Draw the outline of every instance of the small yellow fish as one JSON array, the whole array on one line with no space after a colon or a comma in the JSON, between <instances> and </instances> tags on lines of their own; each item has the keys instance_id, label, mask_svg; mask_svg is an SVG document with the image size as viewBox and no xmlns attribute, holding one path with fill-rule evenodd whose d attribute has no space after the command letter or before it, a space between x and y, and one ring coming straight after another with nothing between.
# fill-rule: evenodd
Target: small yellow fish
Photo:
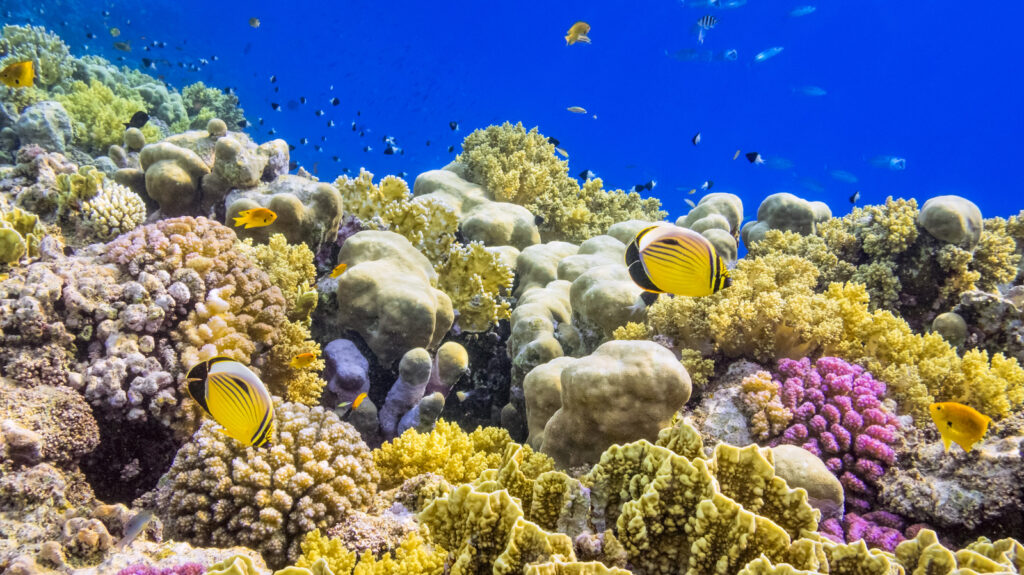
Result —
<instances>
[{"instance_id":1,"label":"small yellow fish","mask_svg":"<svg viewBox=\"0 0 1024 575\"><path fill-rule=\"evenodd\" d=\"M368 394L363 392L356 397L354 401L340 403L335 410L336 413L343 408L348 407L348 409L341 417L342 420L347 420L351 413L359 407L363 401L367 398Z\"/></svg>"},{"instance_id":2,"label":"small yellow fish","mask_svg":"<svg viewBox=\"0 0 1024 575\"><path fill-rule=\"evenodd\" d=\"M567 108L567 110L573 113L584 114L588 113L587 112L585 108L578 106L571 106Z\"/></svg>"},{"instance_id":3,"label":"small yellow fish","mask_svg":"<svg viewBox=\"0 0 1024 575\"><path fill-rule=\"evenodd\" d=\"M457 398L460 402L464 402L467 399L468 395L465 391L459 391L455 393Z\"/></svg>"},{"instance_id":4,"label":"small yellow fish","mask_svg":"<svg viewBox=\"0 0 1024 575\"><path fill-rule=\"evenodd\" d=\"M580 42L590 44L591 40L587 35L590 30L590 25L587 23L582 21L578 21L567 31L567 35L565 36L566 44L571 45Z\"/></svg>"},{"instance_id":5,"label":"small yellow fish","mask_svg":"<svg viewBox=\"0 0 1024 575\"><path fill-rule=\"evenodd\" d=\"M130 52L131 48L130 43L126 42L114 42L113 47L117 50L125 52Z\"/></svg>"},{"instance_id":6,"label":"small yellow fish","mask_svg":"<svg viewBox=\"0 0 1024 575\"><path fill-rule=\"evenodd\" d=\"M687 193L691 195L696 193L696 188L693 188Z\"/></svg>"},{"instance_id":7,"label":"small yellow fish","mask_svg":"<svg viewBox=\"0 0 1024 575\"><path fill-rule=\"evenodd\" d=\"M120 30L116 27L111 27L109 31L112 37L117 37L121 34Z\"/></svg>"},{"instance_id":8,"label":"small yellow fish","mask_svg":"<svg viewBox=\"0 0 1024 575\"><path fill-rule=\"evenodd\" d=\"M564 149L555 147L557 148L554 149L561 155L566 158L569 158L569 155Z\"/></svg>"},{"instance_id":9,"label":"small yellow fish","mask_svg":"<svg viewBox=\"0 0 1024 575\"><path fill-rule=\"evenodd\" d=\"M692 200L688 198L684 198L684 202L692 209L693 209L697 206L696 205Z\"/></svg>"},{"instance_id":10,"label":"small yellow fish","mask_svg":"<svg viewBox=\"0 0 1024 575\"><path fill-rule=\"evenodd\" d=\"M671 293L679 296L698 297L710 295L731 286L730 273L721 257L717 254L714 246L702 235L692 230L668 224L650 226L639 231L626 249L625 260L629 274L635 283L646 292L657 293ZM692 200L685 197L684 201L693 206Z\"/></svg>"},{"instance_id":11,"label":"small yellow fish","mask_svg":"<svg viewBox=\"0 0 1024 575\"><path fill-rule=\"evenodd\" d=\"M292 359L289 365L296 369L302 369L310 366L317 358L317 354L312 352L305 352L297 355Z\"/></svg>"},{"instance_id":12,"label":"small yellow fish","mask_svg":"<svg viewBox=\"0 0 1024 575\"><path fill-rule=\"evenodd\" d=\"M9 87L17 88L30 87L34 85L34 66L32 61L24 61L10 64L0 71L0 82Z\"/></svg>"},{"instance_id":13,"label":"small yellow fish","mask_svg":"<svg viewBox=\"0 0 1024 575\"><path fill-rule=\"evenodd\" d=\"M272 224L277 218L277 214L268 208L255 208L239 212L238 216L234 218L236 227L244 225L246 229L257 227L263 227Z\"/></svg>"},{"instance_id":14,"label":"small yellow fish","mask_svg":"<svg viewBox=\"0 0 1024 575\"><path fill-rule=\"evenodd\" d=\"M341 263L334 268L330 274L330 278L337 278L347 270L347 264Z\"/></svg>"},{"instance_id":15,"label":"small yellow fish","mask_svg":"<svg viewBox=\"0 0 1024 575\"><path fill-rule=\"evenodd\" d=\"M733 160L735 160L740 156L741 152L741 151L739 148L735 153L733 157Z\"/></svg>"},{"instance_id":16,"label":"small yellow fish","mask_svg":"<svg viewBox=\"0 0 1024 575\"><path fill-rule=\"evenodd\" d=\"M954 442L961 446L966 452L970 452L974 444L982 439L986 433L991 422L991 418L968 406L955 402L943 402L941 403L932 403L929 408L931 416L939 431L946 452L949 451L951 443Z\"/></svg>"},{"instance_id":17,"label":"small yellow fish","mask_svg":"<svg viewBox=\"0 0 1024 575\"><path fill-rule=\"evenodd\" d=\"M1 274L0 275L0 282L4 281L10 278L8 273L3 273Z\"/></svg>"},{"instance_id":18,"label":"small yellow fish","mask_svg":"<svg viewBox=\"0 0 1024 575\"><path fill-rule=\"evenodd\" d=\"M249 24L252 28L257 29L259 28L261 23L259 19L254 17L249 19Z\"/></svg>"}]
</instances>

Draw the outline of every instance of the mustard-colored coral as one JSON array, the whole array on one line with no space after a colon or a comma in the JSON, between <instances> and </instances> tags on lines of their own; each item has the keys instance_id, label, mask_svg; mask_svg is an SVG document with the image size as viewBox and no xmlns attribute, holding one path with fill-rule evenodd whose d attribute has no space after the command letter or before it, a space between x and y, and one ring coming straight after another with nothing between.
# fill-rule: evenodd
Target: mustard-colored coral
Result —
<instances>
[{"instance_id":1,"label":"mustard-colored coral","mask_svg":"<svg viewBox=\"0 0 1024 575\"><path fill-rule=\"evenodd\" d=\"M110 88L95 79L88 84L77 80L72 84L69 92L55 96L68 113L72 121L74 141L86 150L98 155L105 153L110 146L123 143L124 124L135 112L146 111L146 104L140 97L126 98L116 95ZM148 142L157 141L160 137L159 129L152 124L148 124L141 129Z\"/></svg>"},{"instance_id":2,"label":"mustard-colored coral","mask_svg":"<svg viewBox=\"0 0 1024 575\"><path fill-rule=\"evenodd\" d=\"M394 551L394 556L386 554L378 560L368 551L364 552L354 570L352 575L441 575L444 571L447 552L438 545L434 545L420 534L414 532L407 535Z\"/></svg>"},{"instance_id":3,"label":"mustard-colored coral","mask_svg":"<svg viewBox=\"0 0 1024 575\"><path fill-rule=\"evenodd\" d=\"M37 215L22 210L18 208L14 208L9 211L0 210L0 264L10 264L16 262L24 256L39 257L39 244L47 233L47 228L42 223Z\"/></svg>"},{"instance_id":4,"label":"mustard-colored coral","mask_svg":"<svg viewBox=\"0 0 1024 575\"><path fill-rule=\"evenodd\" d=\"M309 568L322 559L334 574L350 574L356 562L356 554L346 548L341 540L327 537L322 535L318 528L305 535L300 544L302 555L298 557L295 563L295 567Z\"/></svg>"},{"instance_id":5,"label":"mustard-colored coral","mask_svg":"<svg viewBox=\"0 0 1024 575\"><path fill-rule=\"evenodd\" d=\"M498 254L491 252L480 242L471 242L467 244L453 243L444 261L434 267L438 274L438 288L450 297L454 309L458 312L457 323L462 330L470 332L482 332L501 321L509 318L511 314L509 299L514 277L512 269L502 261Z\"/></svg>"},{"instance_id":6,"label":"mustard-colored coral","mask_svg":"<svg viewBox=\"0 0 1024 575\"><path fill-rule=\"evenodd\" d=\"M843 260L831 249L827 240L815 235L806 235L789 231L769 230L762 239L748 246L748 258L757 258L776 253L799 256L813 263L819 270L818 288L822 289L832 282L849 280L856 268L853 264ZM827 226L839 220L831 220L822 224L821 231ZM850 235L850 241L855 241L854 237Z\"/></svg>"},{"instance_id":7,"label":"mustard-colored coral","mask_svg":"<svg viewBox=\"0 0 1024 575\"><path fill-rule=\"evenodd\" d=\"M251 238L243 240L239 248L246 256L255 261L270 275L271 280L281 291L289 305L296 301L302 284L313 284L316 279L316 269L313 263L313 253L305 243L289 244L283 234L273 234L266 244L255 244Z\"/></svg>"},{"instance_id":8,"label":"mustard-colored coral","mask_svg":"<svg viewBox=\"0 0 1024 575\"><path fill-rule=\"evenodd\" d=\"M1007 220L998 217L985 220L979 242L974 251L971 263L971 268L979 273L979 278L976 283L978 288L985 291L994 292L999 285L1013 282L1016 276L1021 257L1017 250L1017 245L1014 238L1009 234Z\"/></svg>"},{"instance_id":9,"label":"mustard-colored coral","mask_svg":"<svg viewBox=\"0 0 1024 575\"><path fill-rule=\"evenodd\" d=\"M642 340L649 339L651 334L650 330L645 324L636 322L628 322L625 325L618 327L613 331L612 338L616 340Z\"/></svg>"},{"instance_id":10,"label":"mustard-colored coral","mask_svg":"<svg viewBox=\"0 0 1024 575\"><path fill-rule=\"evenodd\" d=\"M527 132L521 123L514 125L507 123L475 131L463 141L463 152L455 160L465 166L467 179L486 188L496 200L522 205L543 219L540 228L546 240L564 240L578 243L607 231L612 223L634 219L654 221L663 219L667 213L660 210L660 202L655 198L643 199L636 193L617 190L605 191L601 179L593 179L581 186L568 173L568 163L558 158L553 145L534 128Z\"/></svg>"},{"instance_id":11,"label":"mustard-colored coral","mask_svg":"<svg viewBox=\"0 0 1024 575\"><path fill-rule=\"evenodd\" d=\"M680 360L690 377L692 385L696 389L702 389L710 381L714 374L715 370L715 363L713 359L704 356L699 350L684 348L679 350L680 356Z\"/></svg>"},{"instance_id":12,"label":"mustard-colored coral","mask_svg":"<svg viewBox=\"0 0 1024 575\"><path fill-rule=\"evenodd\" d=\"M793 414L781 403L780 386L767 371L760 371L744 378L741 383L741 407L750 420L751 426L751 432L758 440L765 441L781 434L792 420Z\"/></svg>"},{"instance_id":13,"label":"mustard-colored coral","mask_svg":"<svg viewBox=\"0 0 1024 575\"><path fill-rule=\"evenodd\" d=\"M475 480L483 471L500 465L505 447L513 442L508 432L500 428L482 427L470 433L463 432L457 424L439 420L431 433L420 433L413 429L407 430L400 436L373 451L375 465L382 473L381 489L387 489L398 486L405 480L424 473L436 473L453 483L463 483Z\"/></svg>"},{"instance_id":14,"label":"mustard-colored coral","mask_svg":"<svg viewBox=\"0 0 1024 575\"><path fill-rule=\"evenodd\" d=\"M342 195L346 213L357 217L364 225L398 233L407 239L435 265L440 264L448 254L451 247L455 242L455 233L458 228L458 219L454 211L445 202L432 198L413 198L406 181L394 176L387 176L381 179L377 185L373 184L373 174L362 168L356 178L341 176L334 183Z\"/></svg>"}]
</instances>

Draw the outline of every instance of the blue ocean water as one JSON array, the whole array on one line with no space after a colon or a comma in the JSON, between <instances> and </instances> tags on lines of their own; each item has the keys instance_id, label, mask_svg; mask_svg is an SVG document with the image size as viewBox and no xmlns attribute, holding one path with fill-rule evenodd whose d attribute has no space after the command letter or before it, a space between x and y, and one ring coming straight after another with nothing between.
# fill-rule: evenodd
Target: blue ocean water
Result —
<instances>
[{"instance_id":1,"label":"blue ocean water","mask_svg":"<svg viewBox=\"0 0 1024 575\"><path fill-rule=\"evenodd\" d=\"M235 89L252 125L247 131L260 142L278 136L297 146L292 158L325 181L364 166L378 176L440 168L456 156L462 138L473 129L504 121L521 122L559 140L568 154L571 174L593 169L609 188L627 188L651 180L671 219L686 212L687 191L711 179L715 190L742 196L749 219L764 196L781 190L828 202L837 216L849 210L851 193L861 191L860 203L879 203L888 195L922 199L950 192L971 198L987 216L1016 214L1024 187L1018 138L1024 131L1019 23L1024 21L1024 2L1001 1L978 4L940 0L926 2L778 0L723 1L712 7L707 0L620 2L543 2L535 0L435 3L406 1L266 2L216 1L85 2L80 1L2 2L5 22L43 24L63 35L75 54L94 53L140 68L143 56L167 61L148 71L179 87L198 81ZM577 19L590 23L592 44L567 46L562 36ZM700 45L693 24L708 13L719 20ZM134 50L117 52L107 31L116 25ZM761 152L764 166L732 159L736 150ZM384 136L392 136L405 155L384 155ZM872 162L890 156L906 159L903 171ZM760 63L754 55L777 45L783 52ZM810 4L815 11L795 18L790 11ZM588 114L569 113L567 106L584 106ZM142 50L151 41L166 42L166 47ZM726 50L735 50L735 61L720 58ZM690 140L699 130L703 140L695 148ZM253 16L262 22L257 30L248 25Z\"/></svg>"}]
</instances>

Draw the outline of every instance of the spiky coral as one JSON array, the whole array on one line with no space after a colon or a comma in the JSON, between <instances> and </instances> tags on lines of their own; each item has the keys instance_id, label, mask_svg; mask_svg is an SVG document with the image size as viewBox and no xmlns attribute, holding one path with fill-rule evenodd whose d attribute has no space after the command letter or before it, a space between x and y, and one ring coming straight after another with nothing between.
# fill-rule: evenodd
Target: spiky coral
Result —
<instances>
[{"instance_id":1,"label":"spiky coral","mask_svg":"<svg viewBox=\"0 0 1024 575\"><path fill-rule=\"evenodd\" d=\"M104 173L91 166L81 166L77 174L61 174L57 176L58 202L58 218L61 223L73 230L86 242L111 240L118 235L132 230L141 225L146 216L145 204L140 196L123 186L105 178Z\"/></svg>"},{"instance_id":2,"label":"spiky coral","mask_svg":"<svg viewBox=\"0 0 1024 575\"><path fill-rule=\"evenodd\" d=\"M373 452L375 466L381 473L381 488L385 489L397 486L407 479L425 473L436 473L453 483L473 481L485 469L497 467L506 446L512 442L508 432L500 428L480 428L470 433L463 432L457 424L440 420L432 431L426 434L410 429L395 439L384 444Z\"/></svg>"},{"instance_id":3,"label":"spiky coral","mask_svg":"<svg viewBox=\"0 0 1024 575\"><path fill-rule=\"evenodd\" d=\"M509 298L514 276L513 272L496 253L489 251L481 242L472 242L468 244L452 243L445 260L435 267L438 274L438 287L451 298L453 308L458 312L457 323L461 329L470 332L482 332L501 321L509 318L511 314Z\"/></svg>"},{"instance_id":4,"label":"spiky coral","mask_svg":"<svg viewBox=\"0 0 1024 575\"><path fill-rule=\"evenodd\" d=\"M475 131L463 141L463 152L455 160L465 166L467 179L487 188L496 200L515 203L526 207L543 218L541 229L547 239L579 242L605 232L612 223L633 219L656 221L666 217L657 199L642 199L638 194L603 190L601 179L593 179L582 187L568 175L568 163L557 158L553 145L534 128L527 132L521 123L514 125L507 123Z\"/></svg>"},{"instance_id":5,"label":"spiky coral","mask_svg":"<svg viewBox=\"0 0 1024 575\"><path fill-rule=\"evenodd\" d=\"M0 36L0 51L5 57L0 63L0 69L14 62L32 60L36 76L35 82L43 87L50 88L71 77L74 70L74 63L68 47L57 35L49 32L44 27L5 25Z\"/></svg>"},{"instance_id":6,"label":"spiky coral","mask_svg":"<svg viewBox=\"0 0 1024 575\"><path fill-rule=\"evenodd\" d=\"M294 564L298 567L311 569L321 560L334 574L371 575L442 575L447 553L438 546L432 545L427 536L413 532L404 537L392 554L385 553L379 560L369 550L357 557L356 553L345 548L340 540L320 535L319 529L307 534L301 545L303 553Z\"/></svg>"},{"instance_id":7,"label":"spiky coral","mask_svg":"<svg viewBox=\"0 0 1024 575\"><path fill-rule=\"evenodd\" d=\"M123 124L136 112L146 110L145 102L139 97L127 98L116 95L111 89L97 80L93 80L89 84L79 81L74 82L66 94L57 95L56 99L62 104L72 120L74 137L74 142L89 152L97 155L104 154L111 145L120 144L123 138L124 130ZM148 141L154 141L160 138L159 130L153 125L147 124L142 130Z\"/></svg>"}]
</instances>

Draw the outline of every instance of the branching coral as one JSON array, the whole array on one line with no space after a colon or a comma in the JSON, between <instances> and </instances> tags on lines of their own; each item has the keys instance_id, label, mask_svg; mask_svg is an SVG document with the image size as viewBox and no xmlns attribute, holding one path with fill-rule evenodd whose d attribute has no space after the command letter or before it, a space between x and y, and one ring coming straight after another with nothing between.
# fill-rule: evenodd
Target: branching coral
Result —
<instances>
[{"instance_id":1,"label":"branching coral","mask_svg":"<svg viewBox=\"0 0 1024 575\"><path fill-rule=\"evenodd\" d=\"M458 312L457 323L462 330L472 332L482 332L501 321L510 318L511 307L508 301L514 278L513 272L496 253L487 250L482 243L472 242L468 244L452 244L445 260L435 267L438 274L438 287L450 297L453 308Z\"/></svg>"},{"instance_id":2,"label":"branching coral","mask_svg":"<svg viewBox=\"0 0 1024 575\"><path fill-rule=\"evenodd\" d=\"M404 537L392 554L386 553L378 559L369 550L358 556L355 552L346 549L340 540L321 536L318 530L308 533L301 545L303 553L296 562L296 567L312 569L316 573L314 566L321 561L330 569L331 573L338 575L442 575L447 554L441 547L434 545L423 535L413 532Z\"/></svg>"},{"instance_id":3,"label":"branching coral","mask_svg":"<svg viewBox=\"0 0 1024 575\"><path fill-rule=\"evenodd\" d=\"M781 386L778 382L773 380L770 373L761 371L744 378L741 384L741 398L743 411L751 421L751 432L758 440L765 441L782 433L792 420L793 416L792 412L782 404L780 393Z\"/></svg>"},{"instance_id":4,"label":"branching coral","mask_svg":"<svg viewBox=\"0 0 1024 575\"><path fill-rule=\"evenodd\" d=\"M404 480L426 473L436 473L453 483L470 482L486 469L497 467L506 446L512 442L508 432L503 429L494 427L480 428L470 433L463 432L457 424L439 420L431 433L420 433L413 429L405 431L402 435L374 450L373 455L376 468L381 472L381 488L386 489L400 485Z\"/></svg>"},{"instance_id":5,"label":"branching coral","mask_svg":"<svg viewBox=\"0 0 1024 575\"><path fill-rule=\"evenodd\" d=\"M188 116L187 120L178 122L171 126L172 131L176 133L191 129L204 129L209 121L214 118L222 119L230 128L241 127L244 119L244 110L240 108L238 98L233 94L226 93L216 88L208 87L202 82L197 82L182 88L181 97Z\"/></svg>"},{"instance_id":6,"label":"branching coral","mask_svg":"<svg viewBox=\"0 0 1024 575\"><path fill-rule=\"evenodd\" d=\"M0 69L14 62L32 60L36 76L35 82L46 88L51 88L71 77L73 70L73 60L68 47L57 35L47 31L44 27L5 25L0 36L0 51L5 57L0 63Z\"/></svg>"},{"instance_id":7,"label":"branching coral","mask_svg":"<svg viewBox=\"0 0 1024 575\"><path fill-rule=\"evenodd\" d=\"M82 166L77 174L62 174L57 176L58 202L58 220L78 235L78 239L86 242L111 240L118 235L132 230L141 225L146 216L146 208L142 198L122 185L106 179L104 174L93 166Z\"/></svg>"},{"instance_id":8,"label":"branching coral","mask_svg":"<svg viewBox=\"0 0 1024 575\"><path fill-rule=\"evenodd\" d=\"M527 132L521 124L506 124L475 131L463 141L463 152L455 160L465 166L467 179L483 186L491 192L496 200L515 203L526 207L544 219L540 227L546 238L579 242L605 232L614 222L635 219L656 221L667 215L660 210L660 202L656 199L642 199L638 194L603 190L601 179L590 180L582 187L568 175L568 163L557 158L553 145L534 128Z\"/></svg>"},{"instance_id":9,"label":"branching coral","mask_svg":"<svg viewBox=\"0 0 1024 575\"><path fill-rule=\"evenodd\" d=\"M373 174L362 168L357 178L341 177L333 183L341 192L346 212L360 220L363 226L395 232L405 237L436 266L443 262L455 242L455 233L458 227L457 216L450 206L434 198L413 198L405 181L393 176L383 177L376 186L372 182Z\"/></svg>"},{"instance_id":10,"label":"branching coral","mask_svg":"<svg viewBox=\"0 0 1024 575\"><path fill-rule=\"evenodd\" d=\"M62 104L72 119L75 143L81 146L87 151L94 154L104 154L111 145L120 144L123 138L124 128L123 124L135 113L146 109L145 103L140 97L127 98L117 95L108 87L98 81L94 80L89 84L79 81L73 82L68 93L55 97ZM155 126L147 124L142 130L148 141L154 141L160 138L159 130Z\"/></svg>"},{"instance_id":11,"label":"branching coral","mask_svg":"<svg viewBox=\"0 0 1024 575\"><path fill-rule=\"evenodd\" d=\"M277 430L270 449L257 450L245 447L221 433L214 422L208 420L192 439L179 451L167 476L166 486L156 494L157 507L169 531L194 543L226 547L241 544L259 551L270 565L279 567L299 557L302 538L316 528L324 529L340 521L352 510L366 508L374 494L378 477L369 451L354 429L331 412L319 407L311 408L299 404L283 403L275 410Z\"/></svg>"}]
</instances>

